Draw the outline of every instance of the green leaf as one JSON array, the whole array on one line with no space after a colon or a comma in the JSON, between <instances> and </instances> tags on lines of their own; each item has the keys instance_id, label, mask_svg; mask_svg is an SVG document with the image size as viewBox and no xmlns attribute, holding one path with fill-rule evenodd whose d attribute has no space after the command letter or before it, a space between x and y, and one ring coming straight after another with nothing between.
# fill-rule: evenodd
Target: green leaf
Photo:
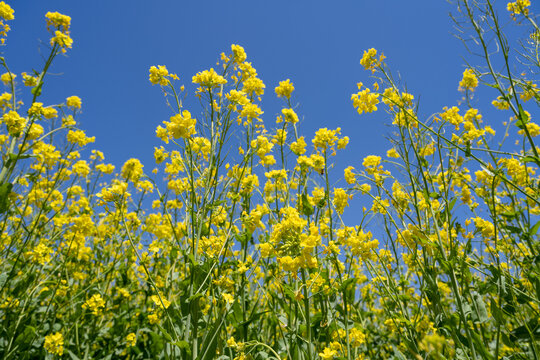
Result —
<instances>
[{"instance_id":1,"label":"green leaf","mask_svg":"<svg viewBox=\"0 0 540 360\"><path fill-rule=\"evenodd\" d=\"M36 330L33 326L27 325L22 333L18 335L15 341L15 344L22 348L25 348L29 346L31 341L34 337Z\"/></svg>"},{"instance_id":2,"label":"green leaf","mask_svg":"<svg viewBox=\"0 0 540 360\"><path fill-rule=\"evenodd\" d=\"M41 95L42 87L43 82L39 82L41 83L35 87L34 86L31 90L31 94L37 97Z\"/></svg>"},{"instance_id":3,"label":"green leaf","mask_svg":"<svg viewBox=\"0 0 540 360\"><path fill-rule=\"evenodd\" d=\"M2 288L6 282L8 278L8 273L3 273L1 274L0 275L0 288Z\"/></svg>"},{"instance_id":4,"label":"green leaf","mask_svg":"<svg viewBox=\"0 0 540 360\"><path fill-rule=\"evenodd\" d=\"M529 236L532 237L536 235L540 227L540 221L538 221L529 231Z\"/></svg>"},{"instance_id":5,"label":"green leaf","mask_svg":"<svg viewBox=\"0 0 540 360\"><path fill-rule=\"evenodd\" d=\"M303 215L309 216L313 214L314 213L314 209L309 202L308 198L306 193L303 193L301 197L302 210L301 208L300 210Z\"/></svg>"},{"instance_id":6,"label":"green leaf","mask_svg":"<svg viewBox=\"0 0 540 360\"><path fill-rule=\"evenodd\" d=\"M485 303L482 298L482 296L478 293L474 291L472 293L472 298L475 305L475 312L477 319L478 323L483 323L487 322L489 318Z\"/></svg>"},{"instance_id":7,"label":"green leaf","mask_svg":"<svg viewBox=\"0 0 540 360\"><path fill-rule=\"evenodd\" d=\"M158 327L161 331L163 335L168 342L172 342L172 337L161 325L157 324Z\"/></svg>"},{"instance_id":8,"label":"green leaf","mask_svg":"<svg viewBox=\"0 0 540 360\"><path fill-rule=\"evenodd\" d=\"M521 160L523 164L531 162L533 162L539 165L540 165L540 158L539 158L535 156L524 156Z\"/></svg>"},{"instance_id":9,"label":"green leaf","mask_svg":"<svg viewBox=\"0 0 540 360\"><path fill-rule=\"evenodd\" d=\"M8 208L9 201L9 197L8 197L11 192L13 185L14 184L8 183L4 183L0 184L0 214L6 212Z\"/></svg>"},{"instance_id":10,"label":"green leaf","mask_svg":"<svg viewBox=\"0 0 540 360\"><path fill-rule=\"evenodd\" d=\"M394 355L395 359L402 360L406 360L406 359L405 355L394 346L393 345Z\"/></svg>"},{"instance_id":11,"label":"green leaf","mask_svg":"<svg viewBox=\"0 0 540 360\"><path fill-rule=\"evenodd\" d=\"M528 122L529 118L527 114L523 109L521 105L522 104L518 104L519 113L518 116L518 121L516 122L516 126L521 129L525 129L526 125Z\"/></svg>"},{"instance_id":12,"label":"green leaf","mask_svg":"<svg viewBox=\"0 0 540 360\"><path fill-rule=\"evenodd\" d=\"M503 324L505 323L504 314L500 308L496 303L494 299L492 297L490 304L491 314L492 312L493 316L498 324Z\"/></svg>"},{"instance_id":13,"label":"green leaf","mask_svg":"<svg viewBox=\"0 0 540 360\"><path fill-rule=\"evenodd\" d=\"M218 345L219 335L222 326L224 322L223 319L223 314L222 317L217 318L213 325L211 326L209 331L207 332L202 344L201 352L197 358L197 360L211 360L215 358L217 346Z\"/></svg>"}]
</instances>

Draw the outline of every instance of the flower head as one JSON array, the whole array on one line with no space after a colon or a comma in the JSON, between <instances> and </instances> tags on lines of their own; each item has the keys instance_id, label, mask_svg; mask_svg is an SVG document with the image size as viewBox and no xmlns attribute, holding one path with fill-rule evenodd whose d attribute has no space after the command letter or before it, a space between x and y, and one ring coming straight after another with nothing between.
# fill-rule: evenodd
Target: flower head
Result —
<instances>
[{"instance_id":1,"label":"flower head","mask_svg":"<svg viewBox=\"0 0 540 360\"><path fill-rule=\"evenodd\" d=\"M56 355L62 356L63 354L63 349L64 341L63 336L61 333L57 332L57 333L47 335L45 338L44 347L49 353Z\"/></svg>"},{"instance_id":2,"label":"flower head","mask_svg":"<svg viewBox=\"0 0 540 360\"><path fill-rule=\"evenodd\" d=\"M290 79L287 79L287 80L279 82L279 86L275 88L275 92L278 97L283 97L290 98L291 95L294 90L294 86L293 85L290 81Z\"/></svg>"}]
</instances>

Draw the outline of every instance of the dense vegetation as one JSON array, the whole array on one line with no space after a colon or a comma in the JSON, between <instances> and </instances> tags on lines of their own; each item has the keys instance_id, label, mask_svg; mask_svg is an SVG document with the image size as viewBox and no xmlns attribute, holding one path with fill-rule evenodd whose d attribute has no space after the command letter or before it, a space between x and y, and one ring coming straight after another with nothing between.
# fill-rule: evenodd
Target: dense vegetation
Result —
<instances>
[{"instance_id":1,"label":"dense vegetation","mask_svg":"<svg viewBox=\"0 0 540 360\"><path fill-rule=\"evenodd\" d=\"M94 140L77 126L82 99L70 95L63 104L39 103L52 61L72 47L69 15L46 13L46 25L51 34L50 52L40 72L15 74L2 57L4 91L0 96L1 117L0 138L0 353L3 358L130 359L162 358L183 359L538 359L540 355L540 214L539 149L534 142L540 128L532 119L540 103L538 88L540 32L526 0L508 3L506 13L497 14L491 2L457 1L455 24L474 41L473 50L484 62L479 66L467 66L461 79L455 80L462 97L429 118L419 115L419 102L395 80L380 50L366 50L361 61L372 87L360 83L351 100L359 114L384 111L393 131L386 155L370 155L343 170L333 166L335 156L345 156L349 138L338 129L320 128L312 139L302 136L291 80L282 81L274 90L284 106L275 122L262 114L261 95L268 91L239 44L222 54L218 68L198 72L191 80L198 87L195 94L187 94L178 77L162 65L150 67L149 81L165 93L172 117L156 127L156 135L164 144L154 150L155 164L144 167L138 159L129 159L119 170L104 161L104 153L89 149ZM491 89L499 116L484 122L478 96L482 87ZM502 30L499 19L527 29L529 38L509 40ZM1 35L4 42L15 14L10 6L0 1ZM347 226L342 218L353 196L370 205L354 212L355 226ZM187 96L198 96L203 108L186 110L182 101ZM18 98L22 92L32 101L24 105Z\"/></svg>"}]
</instances>

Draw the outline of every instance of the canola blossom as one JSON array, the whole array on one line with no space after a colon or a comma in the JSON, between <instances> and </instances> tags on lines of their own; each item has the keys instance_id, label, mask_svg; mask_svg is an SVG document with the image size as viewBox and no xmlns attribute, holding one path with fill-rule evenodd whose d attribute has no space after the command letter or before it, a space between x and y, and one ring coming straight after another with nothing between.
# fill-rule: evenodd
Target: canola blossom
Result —
<instances>
[{"instance_id":1,"label":"canola blossom","mask_svg":"<svg viewBox=\"0 0 540 360\"><path fill-rule=\"evenodd\" d=\"M470 35L483 66L467 65L455 80L455 95L427 117L415 95L393 76L394 61L375 48L366 49L359 62L372 86L351 78L351 113L359 113L352 121L370 121L377 116L389 126L387 153L345 157L353 138L338 124L305 133L301 95L295 92L294 76L271 85L280 105L276 112L261 101L267 86L242 46L234 43L213 68L202 70L191 77L192 93L166 65L149 65L148 82L163 92L170 114L154 123L157 145L153 150L153 165L131 157L120 166L105 161L107 155L93 147L97 138L84 132L83 98L69 93L61 94L62 104L52 104L42 94L50 63L33 72L12 73L8 57L0 62L5 93L0 94L0 350L1 358L248 360L261 359L531 359L540 357L539 323L540 295L540 208L539 103L539 31L530 0L510 1L499 15L491 2L459 1L459 28ZM48 11L43 25L50 37L46 44L51 62L77 45L71 37L71 16ZM506 39L498 16L509 26L528 26L526 48ZM0 1L0 43L4 44L16 9ZM183 105L185 98L197 98L200 107ZM495 69L491 61L498 55L505 66ZM17 101L21 93L30 95L31 103Z\"/></svg>"}]
</instances>

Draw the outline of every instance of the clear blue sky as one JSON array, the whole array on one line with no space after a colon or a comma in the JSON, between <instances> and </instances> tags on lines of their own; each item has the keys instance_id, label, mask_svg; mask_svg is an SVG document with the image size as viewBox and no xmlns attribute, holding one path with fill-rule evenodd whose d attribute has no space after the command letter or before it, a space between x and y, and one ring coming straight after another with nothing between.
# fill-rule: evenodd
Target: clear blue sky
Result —
<instances>
[{"instance_id":1,"label":"clear blue sky","mask_svg":"<svg viewBox=\"0 0 540 360\"><path fill-rule=\"evenodd\" d=\"M384 155L389 146L383 137L390 131L386 124L390 122L383 112L359 116L353 108L350 98L359 80L371 85L370 75L359 63L363 51L372 47L384 52L394 72L404 79L410 92L421 100L421 112L427 115L456 104L460 96L457 89L464 67L463 56L468 56L460 40L454 37L453 23L448 14L455 8L445 1L424 0L414 1L389 0L381 1L188 1L27 1L11 2L15 16L4 53L13 71L19 73L43 66L38 51L41 41L49 43L44 16L47 11L57 11L72 17L71 34L74 40L73 49L55 63L45 85L42 99L47 105L62 102L69 95L79 95L83 101L83 113L79 119L81 126L91 136L96 136L95 148L104 151L107 160L119 167L130 157L140 157L149 173L153 166L153 147L161 144L155 136L155 127L171 116L159 88L148 82L148 70L151 65L164 65L177 74L192 93L191 77L197 72L214 66L222 51L230 52L230 45L235 43L243 46L259 75L267 86L262 105L267 126L273 125L281 104L272 91L279 81L290 78L296 87L294 101L300 105L297 110L303 120L301 132L309 139L319 127L341 127L351 140L349 147L340 157L340 169L350 164L359 168L363 157L370 154ZM185 104L197 113L198 101L191 97ZM503 9L501 16L509 23L509 18Z\"/></svg>"}]
</instances>

